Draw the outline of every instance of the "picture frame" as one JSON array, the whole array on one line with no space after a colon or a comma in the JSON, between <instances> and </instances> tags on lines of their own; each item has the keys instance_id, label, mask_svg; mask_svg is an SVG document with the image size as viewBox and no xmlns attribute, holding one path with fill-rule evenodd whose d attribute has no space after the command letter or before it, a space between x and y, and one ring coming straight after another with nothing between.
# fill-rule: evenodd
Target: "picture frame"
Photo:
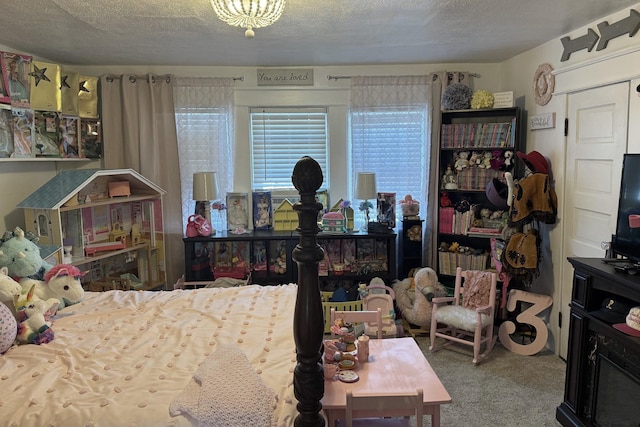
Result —
<instances>
[{"instance_id":1,"label":"picture frame","mask_svg":"<svg viewBox=\"0 0 640 427\"><path fill-rule=\"evenodd\" d=\"M249 222L248 193L238 192L231 192L226 194L227 218L227 227L229 231L240 230L247 230L249 227Z\"/></svg>"},{"instance_id":2,"label":"picture frame","mask_svg":"<svg viewBox=\"0 0 640 427\"><path fill-rule=\"evenodd\" d=\"M98 159L103 157L103 145L100 119L83 118L79 118L80 137L80 153L83 158L89 158Z\"/></svg>"},{"instance_id":3,"label":"picture frame","mask_svg":"<svg viewBox=\"0 0 640 427\"><path fill-rule=\"evenodd\" d=\"M270 191L257 191L252 193L253 211L253 224L255 230L270 230L273 226L273 218L272 199Z\"/></svg>"},{"instance_id":4,"label":"picture frame","mask_svg":"<svg viewBox=\"0 0 640 427\"><path fill-rule=\"evenodd\" d=\"M396 224L396 193L388 192L377 192L377 216L378 222L384 223L388 224L389 228L395 228Z\"/></svg>"},{"instance_id":5,"label":"picture frame","mask_svg":"<svg viewBox=\"0 0 640 427\"><path fill-rule=\"evenodd\" d=\"M60 128L60 118L58 113L47 111L34 111L33 116L33 146L35 150L36 157L62 157L61 152Z\"/></svg>"}]
</instances>

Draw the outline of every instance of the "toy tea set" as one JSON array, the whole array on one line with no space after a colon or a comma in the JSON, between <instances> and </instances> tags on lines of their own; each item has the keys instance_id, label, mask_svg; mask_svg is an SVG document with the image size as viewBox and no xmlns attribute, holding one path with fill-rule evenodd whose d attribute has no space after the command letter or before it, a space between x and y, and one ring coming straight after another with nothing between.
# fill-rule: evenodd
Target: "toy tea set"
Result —
<instances>
[{"instance_id":1,"label":"toy tea set","mask_svg":"<svg viewBox=\"0 0 640 427\"><path fill-rule=\"evenodd\" d=\"M344 382L353 382L358 381L359 377L355 371L360 363L364 363L368 361L369 353L369 337L364 334L357 338L352 324L343 321L343 319L336 319L335 323L331 328L337 338L324 341L324 375L326 380L331 380L336 378Z\"/></svg>"}]
</instances>

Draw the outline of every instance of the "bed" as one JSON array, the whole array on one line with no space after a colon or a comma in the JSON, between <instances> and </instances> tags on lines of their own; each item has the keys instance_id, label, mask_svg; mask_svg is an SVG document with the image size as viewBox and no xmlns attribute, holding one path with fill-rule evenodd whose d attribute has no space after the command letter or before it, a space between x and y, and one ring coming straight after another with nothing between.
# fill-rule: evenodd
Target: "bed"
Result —
<instances>
[{"instance_id":1,"label":"bed","mask_svg":"<svg viewBox=\"0 0 640 427\"><path fill-rule=\"evenodd\" d=\"M210 425L305 426L325 426L320 403L324 390L321 356L324 325L320 293L318 289L318 262L323 258L322 249L316 244L317 215L321 205L315 201L315 193L322 183L321 167L312 159L306 156L296 164L291 178L301 197L294 209L298 211L300 240L292 255L298 266L298 283L269 286L253 285L229 288L210 288L153 292L127 291L87 292L82 302L58 311L53 324L55 339L48 344L15 346L0 357L0 425L21 427L38 426L173 426ZM250 424L257 419L269 421Z\"/></svg>"}]
</instances>

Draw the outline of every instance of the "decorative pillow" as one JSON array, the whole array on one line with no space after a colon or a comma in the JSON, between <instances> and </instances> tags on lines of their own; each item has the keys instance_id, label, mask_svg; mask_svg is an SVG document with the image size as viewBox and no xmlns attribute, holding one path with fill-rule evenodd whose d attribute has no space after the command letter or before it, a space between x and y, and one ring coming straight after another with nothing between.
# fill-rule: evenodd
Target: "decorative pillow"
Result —
<instances>
[{"instance_id":1,"label":"decorative pillow","mask_svg":"<svg viewBox=\"0 0 640 427\"><path fill-rule=\"evenodd\" d=\"M8 307L4 303L0 302L0 354L4 353L12 346L15 341L17 333L17 322L14 316Z\"/></svg>"}]
</instances>

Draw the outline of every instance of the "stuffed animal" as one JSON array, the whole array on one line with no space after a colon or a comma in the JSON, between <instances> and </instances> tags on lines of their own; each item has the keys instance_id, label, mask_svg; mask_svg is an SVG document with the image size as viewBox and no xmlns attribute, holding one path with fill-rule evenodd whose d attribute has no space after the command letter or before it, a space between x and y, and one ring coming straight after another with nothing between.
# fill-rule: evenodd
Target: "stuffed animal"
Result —
<instances>
[{"instance_id":1,"label":"stuffed animal","mask_svg":"<svg viewBox=\"0 0 640 427\"><path fill-rule=\"evenodd\" d=\"M486 169L490 169L491 167L491 163L492 153L489 151L485 151L483 154L482 160L478 166L480 168Z\"/></svg>"},{"instance_id":2,"label":"stuffed animal","mask_svg":"<svg viewBox=\"0 0 640 427\"><path fill-rule=\"evenodd\" d=\"M504 162L501 169L507 172L510 172L513 168L514 164L513 155L514 155L513 151L509 150L508 150L504 152Z\"/></svg>"},{"instance_id":3,"label":"stuffed animal","mask_svg":"<svg viewBox=\"0 0 640 427\"><path fill-rule=\"evenodd\" d=\"M503 170L503 165L504 167L505 160L503 156L503 152L500 150L495 150L493 151L492 152L492 156L490 161L491 169L496 170Z\"/></svg>"},{"instance_id":4,"label":"stuffed animal","mask_svg":"<svg viewBox=\"0 0 640 427\"><path fill-rule=\"evenodd\" d=\"M446 296L446 289L438 280L437 275L433 269L426 267L417 271L413 279L415 286L415 290L411 291L411 279L409 278L400 281L396 281L393 286L396 298L396 303L402 314L403 318L412 324L426 329L430 328L432 305L430 301L434 297Z\"/></svg>"},{"instance_id":5,"label":"stuffed animal","mask_svg":"<svg viewBox=\"0 0 640 427\"><path fill-rule=\"evenodd\" d=\"M8 275L8 270L5 266L0 269L0 302L4 303L12 313L15 317L15 307L14 305L15 297L19 297L22 291L22 288L18 282Z\"/></svg>"},{"instance_id":6,"label":"stuffed animal","mask_svg":"<svg viewBox=\"0 0 640 427\"><path fill-rule=\"evenodd\" d=\"M469 167L469 158L470 154L469 151L462 151L458 153L458 158L455 160L454 167L457 171L461 171L466 168Z\"/></svg>"},{"instance_id":7,"label":"stuffed animal","mask_svg":"<svg viewBox=\"0 0 640 427\"><path fill-rule=\"evenodd\" d=\"M4 353L14 344L17 334L18 327L16 319L9 308L14 303L6 304L0 301L0 354Z\"/></svg>"},{"instance_id":8,"label":"stuffed animal","mask_svg":"<svg viewBox=\"0 0 640 427\"><path fill-rule=\"evenodd\" d=\"M54 339L54 334L51 328L51 322L45 319L45 314L53 309L45 301L38 299L35 295L35 285L27 292L27 297L24 303L20 303L18 298L15 300L17 315L18 326L16 339L18 343L27 344L42 344L50 342Z\"/></svg>"},{"instance_id":9,"label":"stuffed animal","mask_svg":"<svg viewBox=\"0 0 640 427\"><path fill-rule=\"evenodd\" d=\"M44 279L44 274L53 266L41 258L40 249L34 241L28 238L20 227L16 227L13 232L6 232L2 239L0 246L0 268L7 267L9 275L17 280L24 278L30 278L40 280Z\"/></svg>"},{"instance_id":10,"label":"stuffed animal","mask_svg":"<svg viewBox=\"0 0 640 427\"><path fill-rule=\"evenodd\" d=\"M75 266L64 264L58 264L50 269L45 276L45 280L24 279L19 282L24 292L35 286L34 294L42 300L48 300L52 298L58 299L60 304L60 309L73 304L79 303L84 296L84 290L81 284L80 279L84 274Z\"/></svg>"}]
</instances>

